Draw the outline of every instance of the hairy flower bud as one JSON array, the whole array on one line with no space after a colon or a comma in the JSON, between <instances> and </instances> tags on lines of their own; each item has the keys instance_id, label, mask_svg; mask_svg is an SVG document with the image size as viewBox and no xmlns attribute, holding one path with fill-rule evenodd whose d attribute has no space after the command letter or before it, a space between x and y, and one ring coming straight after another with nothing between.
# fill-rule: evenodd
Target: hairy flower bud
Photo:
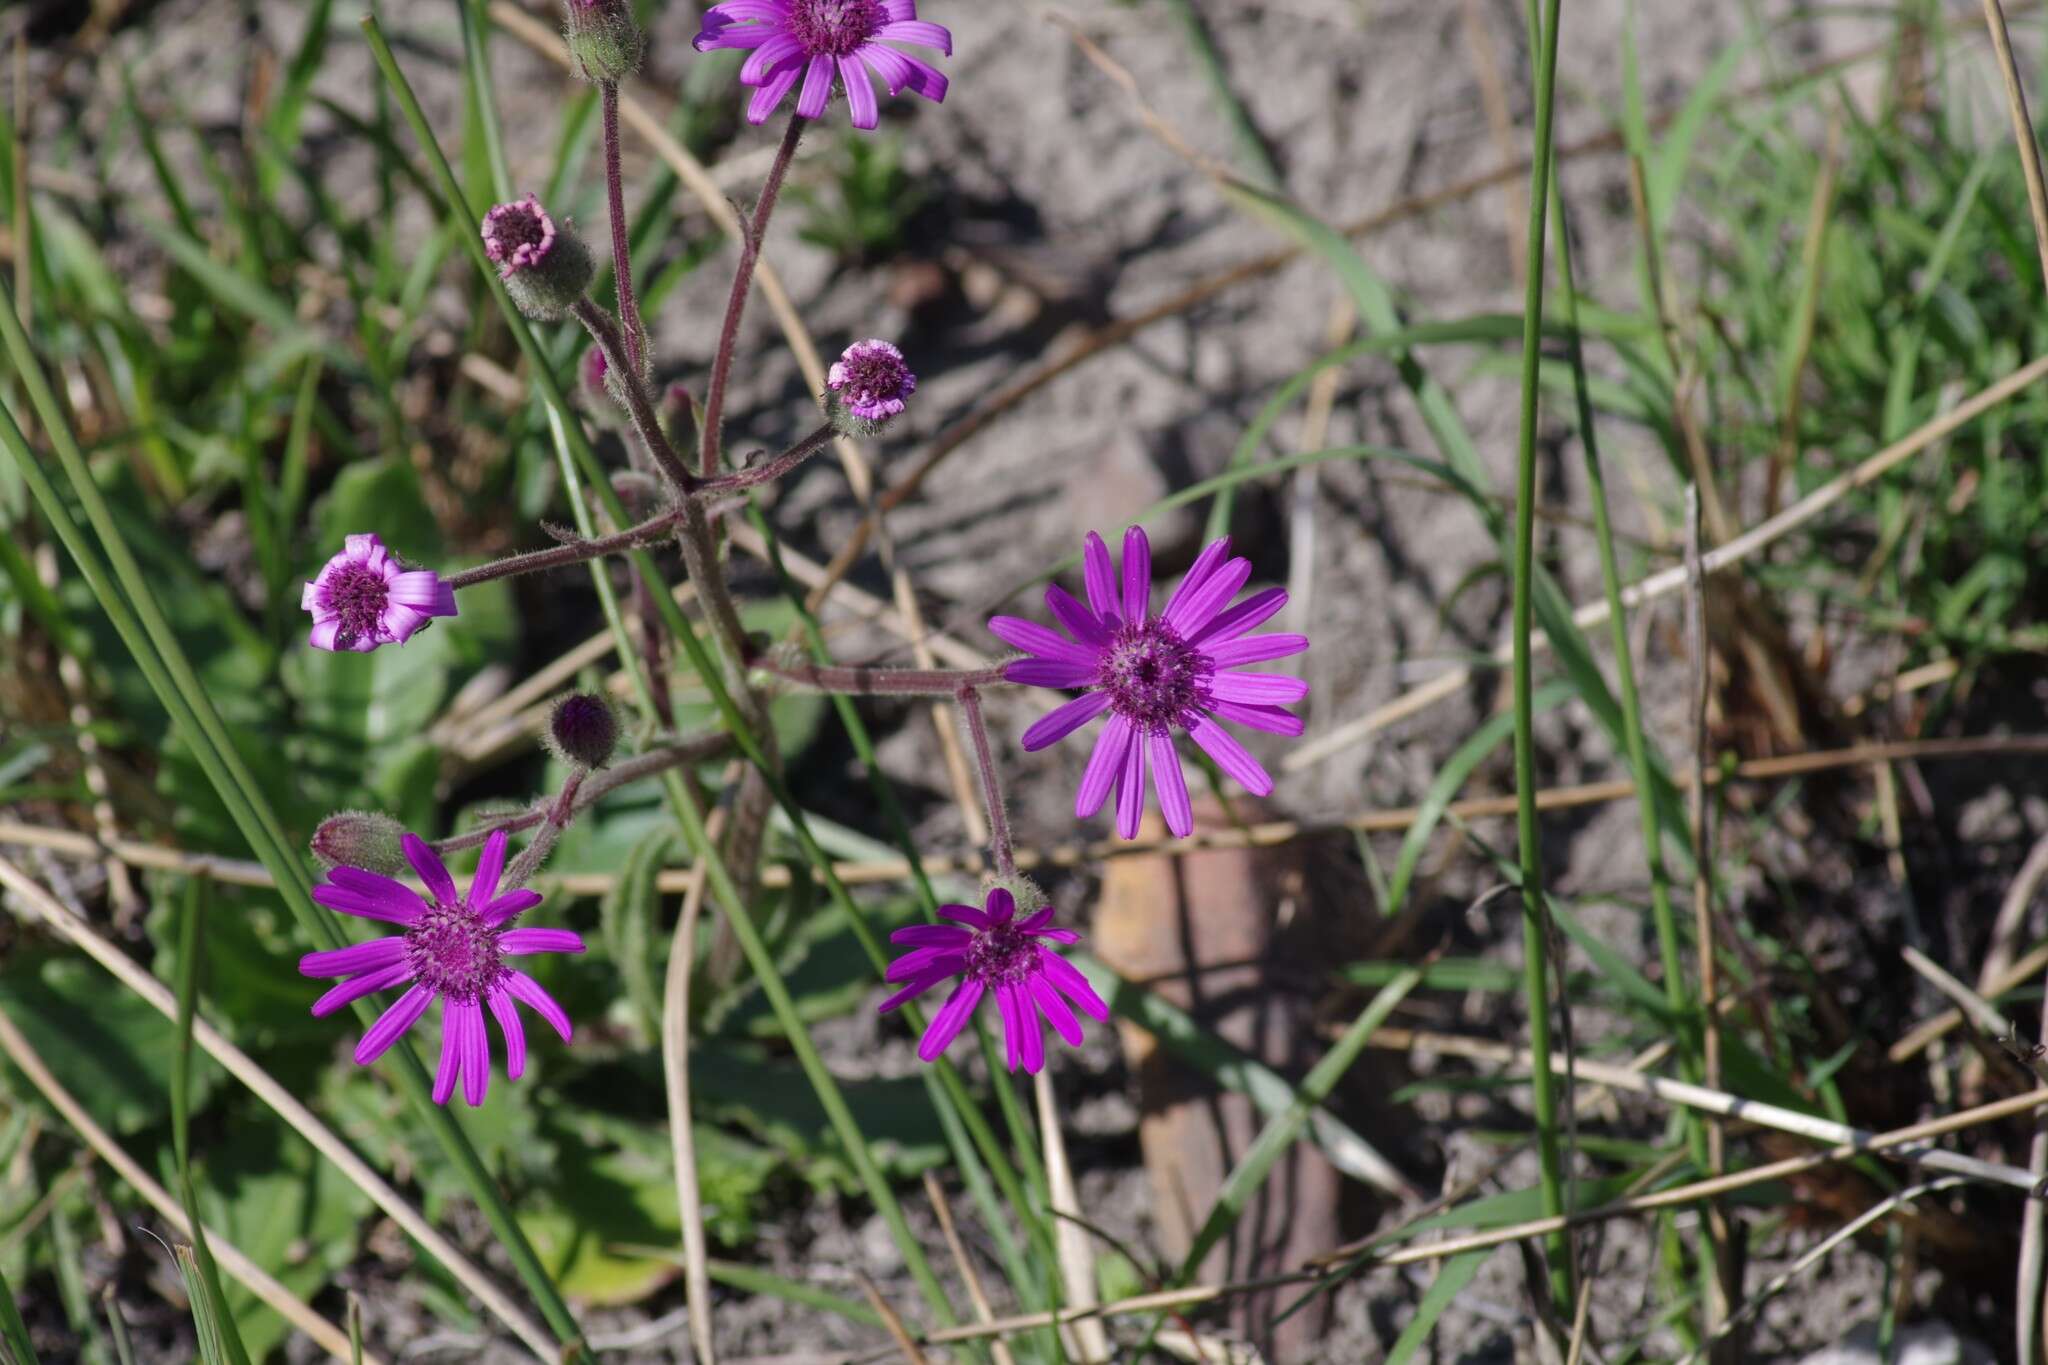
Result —
<instances>
[{"instance_id":1,"label":"hairy flower bud","mask_svg":"<svg viewBox=\"0 0 2048 1365\"><path fill-rule=\"evenodd\" d=\"M1021 918L1027 918L1050 902L1045 892L1033 881L1019 873L1013 873L1006 876L992 875L985 877L982 884L984 901L988 892L995 889L1005 890L1013 897L1016 905L1016 914Z\"/></svg>"},{"instance_id":2,"label":"hairy flower bud","mask_svg":"<svg viewBox=\"0 0 2048 1365\"><path fill-rule=\"evenodd\" d=\"M566 0L567 19L563 33L578 76L593 82L619 82L636 72L644 51L644 38L634 19L630 0Z\"/></svg>"},{"instance_id":3,"label":"hairy flower bud","mask_svg":"<svg viewBox=\"0 0 2048 1365\"><path fill-rule=\"evenodd\" d=\"M335 813L321 822L310 841L311 850L324 865L356 868L386 876L399 874L406 867L400 842L405 830L398 821L380 813L349 810Z\"/></svg>"},{"instance_id":4,"label":"hairy flower bud","mask_svg":"<svg viewBox=\"0 0 2048 1365\"><path fill-rule=\"evenodd\" d=\"M585 768L602 768L611 758L619 736L619 725L613 709L600 695L575 692L556 703L550 718L548 732L549 747L567 763Z\"/></svg>"},{"instance_id":5,"label":"hairy flower bud","mask_svg":"<svg viewBox=\"0 0 2048 1365\"><path fill-rule=\"evenodd\" d=\"M595 263L588 249L566 223L556 224L530 192L524 199L494 206L485 216L481 230L487 256L500 267L501 278L515 305L528 317L541 322L559 319L585 294L595 274Z\"/></svg>"},{"instance_id":6,"label":"hairy flower bud","mask_svg":"<svg viewBox=\"0 0 2048 1365\"><path fill-rule=\"evenodd\" d=\"M679 382L668 385L660 400L657 416L665 436L677 447L694 445L696 441L694 400L686 386Z\"/></svg>"}]
</instances>

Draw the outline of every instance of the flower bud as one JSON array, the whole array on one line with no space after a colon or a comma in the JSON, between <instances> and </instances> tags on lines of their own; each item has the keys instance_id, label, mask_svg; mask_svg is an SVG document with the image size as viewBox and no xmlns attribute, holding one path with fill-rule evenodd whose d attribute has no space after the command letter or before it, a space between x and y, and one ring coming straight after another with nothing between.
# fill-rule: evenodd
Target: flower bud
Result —
<instances>
[{"instance_id":1,"label":"flower bud","mask_svg":"<svg viewBox=\"0 0 2048 1365\"><path fill-rule=\"evenodd\" d=\"M611 759L619 736L619 724L613 709L601 696L589 693L576 693L565 697L556 704L550 717L548 732L549 747L566 763L585 768L601 768Z\"/></svg>"},{"instance_id":2,"label":"flower bud","mask_svg":"<svg viewBox=\"0 0 2048 1365\"><path fill-rule=\"evenodd\" d=\"M578 76L593 82L619 82L637 71L644 49L644 39L633 17L630 0L567 0L564 36Z\"/></svg>"},{"instance_id":3,"label":"flower bud","mask_svg":"<svg viewBox=\"0 0 2048 1365\"><path fill-rule=\"evenodd\" d=\"M488 258L500 266L500 275L508 293L524 315L538 322L560 319L588 291L596 266L588 249L565 222L559 226L539 204L536 196L530 193L523 199L495 206L485 215L481 230Z\"/></svg>"},{"instance_id":4,"label":"flower bud","mask_svg":"<svg viewBox=\"0 0 2048 1365\"><path fill-rule=\"evenodd\" d=\"M988 892L997 888L1008 890L1016 903L1016 918L1022 920L1049 904L1049 898L1035 882L1021 874L1013 873L1005 876L993 875L984 878L982 900L986 902Z\"/></svg>"},{"instance_id":5,"label":"flower bud","mask_svg":"<svg viewBox=\"0 0 2048 1365\"><path fill-rule=\"evenodd\" d=\"M310 842L312 853L327 867L345 866L388 876L400 873L406 865L401 846L404 827L396 820L380 813L349 810L329 815L317 828Z\"/></svg>"},{"instance_id":6,"label":"flower bud","mask_svg":"<svg viewBox=\"0 0 2048 1365\"><path fill-rule=\"evenodd\" d=\"M832 423L843 435L870 436L902 411L918 380L895 345L878 339L867 339L850 345L828 370L826 404Z\"/></svg>"},{"instance_id":7,"label":"flower bud","mask_svg":"<svg viewBox=\"0 0 2048 1365\"><path fill-rule=\"evenodd\" d=\"M694 445L696 441L694 399L684 384L677 382L669 385L664 391L660 400L657 416L665 436L677 447Z\"/></svg>"}]
</instances>

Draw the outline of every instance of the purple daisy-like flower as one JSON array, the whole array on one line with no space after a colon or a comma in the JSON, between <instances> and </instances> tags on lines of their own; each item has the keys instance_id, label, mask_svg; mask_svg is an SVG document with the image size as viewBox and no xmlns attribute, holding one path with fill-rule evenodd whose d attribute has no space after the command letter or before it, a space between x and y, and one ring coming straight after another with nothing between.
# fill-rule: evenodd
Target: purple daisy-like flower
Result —
<instances>
[{"instance_id":1,"label":"purple daisy-like flower","mask_svg":"<svg viewBox=\"0 0 2048 1365\"><path fill-rule=\"evenodd\" d=\"M313 891L314 901L343 913L402 926L402 934L303 956L298 969L307 977L347 977L315 1001L310 1012L320 1017L372 992L404 985L408 987L363 1036L353 1054L357 1065L369 1065L420 1019L437 995L442 1001L442 1043L433 1099L445 1105L459 1082L471 1107L483 1104L490 1078L489 1044L482 1011L488 1007L505 1036L508 1078L518 1080L525 1068L527 1041L514 1002L524 1003L554 1027L565 1043L572 1038L572 1024L560 1006L532 977L504 965L505 957L545 952L581 953L585 946L577 933L558 929L507 927L512 919L543 899L532 889L499 890L509 836L498 830L486 842L467 896L461 895L443 862L424 841L409 833L400 840L403 852L428 892L426 899L398 881L358 868L338 866Z\"/></svg>"},{"instance_id":2,"label":"purple daisy-like flower","mask_svg":"<svg viewBox=\"0 0 2048 1365\"><path fill-rule=\"evenodd\" d=\"M537 268L546 260L558 237L556 225L539 203L536 194L530 193L523 198L495 206L484 216L481 231L487 257L499 265L502 278L510 278L518 272Z\"/></svg>"},{"instance_id":3,"label":"purple daisy-like flower","mask_svg":"<svg viewBox=\"0 0 2048 1365\"><path fill-rule=\"evenodd\" d=\"M339 651L368 652L383 644L402 644L434 617L458 615L453 589L430 570L408 570L384 547L376 533L347 535L344 550L328 560L314 580L304 586L301 606L315 617L309 640L317 648Z\"/></svg>"},{"instance_id":4,"label":"purple daisy-like flower","mask_svg":"<svg viewBox=\"0 0 2048 1365\"><path fill-rule=\"evenodd\" d=\"M827 386L852 415L864 422L879 424L903 411L908 397L916 390L917 380L899 349L887 341L872 338L851 344L827 371Z\"/></svg>"},{"instance_id":5,"label":"purple daisy-like flower","mask_svg":"<svg viewBox=\"0 0 2048 1365\"><path fill-rule=\"evenodd\" d=\"M984 994L992 991L1005 1028L1007 1067L1037 1074L1045 1060L1041 1014L1069 1045L1080 1046L1084 1032L1068 1001L1101 1023L1110 1012L1083 975L1045 943L1078 943L1078 933L1050 927L1054 911L1048 906L1018 921L1014 894L1000 886L988 890L983 910L960 904L940 905L939 916L957 923L916 925L895 931L890 940L913 949L889 965L886 980L907 983L877 1009L887 1013L950 977L962 978L930 1021L917 1049L920 1059L934 1062L963 1030Z\"/></svg>"},{"instance_id":6,"label":"purple daisy-like flower","mask_svg":"<svg viewBox=\"0 0 2048 1365\"><path fill-rule=\"evenodd\" d=\"M750 123L762 124L802 78L796 113L812 120L823 115L835 81L844 84L853 127L869 131L877 126L879 115L870 72L880 77L892 97L907 91L939 103L945 97L948 81L934 66L883 44L902 41L952 54L952 38L946 27L916 19L915 0L726 0L708 9L693 44L699 52L727 48L752 49L741 70L741 83L756 88L745 115Z\"/></svg>"},{"instance_id":7,"label":"purple daisy-like flower","mask_svg":"<svg viewBox=\"0 0 2048 1365\"><path fill-rule=\"evenodd\" d=\"M1065 632L1029 620L999 615L988 623L993 634L1033 656L1007 664L1004 677L1020 684L1086 691L1029 726L1021 741L1028 752L1046 748L1106 711L1109 715L1085 769L1074 807L1077 817L1092 817L1115 790L1118 835L1134 839L1142 816L1147 764L1168 829L1179 838L1194 830L1191 804L1173 734L1183 730L1229 775L1258 796L1271 793L1272 777L1218 721L1289 736L1302 734L1303 722L1283 708L1307 696L1307 683L1287 675L1238 671L1242 666L1302 653L1310 642L1300 633L1247 634L1286 605L1286 591L1269 588L1227 607L1251 575L1250 561L1231 557L1228 536L1207 545L1157 616L1150 613L1151 553L1144 531L1134 526L1124 536L1121 580L1100 535L1088 534L1084 558L1087 605L1053 584L1044 599Z\"/></svg>"}]
</instances>

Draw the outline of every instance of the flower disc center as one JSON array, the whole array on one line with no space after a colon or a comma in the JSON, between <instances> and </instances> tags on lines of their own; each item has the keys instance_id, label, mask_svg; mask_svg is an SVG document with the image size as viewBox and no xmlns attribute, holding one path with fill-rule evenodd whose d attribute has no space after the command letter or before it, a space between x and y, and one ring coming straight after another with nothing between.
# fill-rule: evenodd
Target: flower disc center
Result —
<instances>
[{"instance_id":1,"label":"flower disc center","mask_svg":"<svg viewBox=\"0 0 2048 1365\"><path fill-rule=\"evenodd\" d=\"M1031 937L1022 933L1011 923L977 932L967 952L967 975L990 985L1022 982L1036 970L1037 946Z\"/></svg>"},{"instance_id":2,"label":"flower disc center","mask_svg":"<svg viewBox=\"0 0 2048 1365\"><path fill-rule=\"evenodd\" d=\"M846 56L870 39L888 20L881 0L795 0L788 21L788 30L799 42L807 56Z\"/></svg>"},{"instance_id":3,"label":"flower disc center","mask_svg":"<svg viewBox=\"0 0 2048 1365\"><path fill-rule=\"evenodd\" d=\"M1098 684L1109 693L1113 709L1141 730L1150 734L1185 725L1185 717L1201 709L1206 698L1209 668L1202 656L1160 618L1120 627L1104 655Z\"/></svg>"},{"instance_id":4,"label":"flower disc center","mask_svg":"<svg viewBox=\"0 0 2048 1365\"><path fill-rule=\"evenodd\" d=\"M339 618L336 642L344 650L361 638L378 638L389 599L389 587L383 575L363 564L351 562L340 567L331 575L324 589L328 604Z\"/></svg>"},{"instance_id":5,"label":"flower disc center","mask_svg":"<svg viewBox=\"0 0 2048 1365\"><path fill-rule=\"evenodd\" d=\"M447 906L436 902L405 933L407 961L417 982L462 1003L480 999L503 975L498 929L488 926L467 905Z\"/></svg>"}]
</instances>

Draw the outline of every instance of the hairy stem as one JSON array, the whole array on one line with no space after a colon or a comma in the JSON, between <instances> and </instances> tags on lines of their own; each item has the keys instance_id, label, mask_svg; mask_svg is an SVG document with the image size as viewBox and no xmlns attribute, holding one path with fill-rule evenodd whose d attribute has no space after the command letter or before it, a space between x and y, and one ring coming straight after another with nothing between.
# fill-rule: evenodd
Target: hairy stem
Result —
<instances>
[{"instance_id":1,"label":"hairy stem","mask_svg":"<svg viewBox=\"0 0 2048 1365\"><path fill-rule=\"evenodd\" d=\"M1004 800L996 774L978 688L964 683L957 689L956 696L970 735L981 779L990 832L992 857L996 873L1000 876L1014 875L1016 867Z\"/></svg>"},{"instance_id":2,"label":"hairy stem","mask_svg":"<svg viewBox=\"0 0 2048 1365\"><path fill-rule=\"evenodd\" d=\"M730 376L738 332L764 234L807 120L793 112L741 241L741 251L707 385L702 426L701 472L704 478L714 477L721 469L721 429L725 392Z\"/></svg>"},{"instance_id":3,"label":"hairy stem","mask_svg":"<svg viewBox=\"0 0 2048 1365\"><path fill-rule=\"evenodd\" d=\"M618 375L633 426L667 482L680 495L695 489L697 481L665 437L638 369L629 363L619 325L588 297L578 299L569 310L604 353L609 373Z\"/></svg>"},{"instance_id":4,"label":"hairy stem","mask_svg":"<svg viewBox=\"0 0 2048 1365\"><path fill-rule=\"evenodd\" d=\"M501 578L547 570L583 562L626 550L655 543L670 536L681 519L681 511L671 508L635 526L609 536L579 540L549 549L530 552L483 564L447 577L443 581L451 588L457 590Z\"/></svg>"},{"instance_id":5,"label":"hairy stem","mask_svg":"<svg viewBox=\"0 0 2048 1365\"><path fill-rule=\"evenodd\" d=\"M559 811L559 796L537 803L523 812L433 843L431 847L443 855L482 845L495 832L516 833L543 823L559 812L570 823L614 790L666 771L707 761L730 749L731 739L721 730L686 737L673 744L593 772L582 781L568 809Z\"/></svg>"},{"instance_id":6,"label":"hairy stem","mask_svg":"<svg viewBox=\"0 0 2048 1365\"><path fill-rule=\"evenodd\" d=\"M614 272L619 316L624 334L624 347L631 374L640 375L642 330L632 280L627 226L624 208L620 145L619 95L617 81L601 81L601 101L605 166Z\"/></svg>"},{"instance_id":7,"label":"hairy stem","mask_svg":"<svg viewBox=\"0 0 2048 1365\"><path fill-rule=\"evenodd\" d=\"M762 464L742 469L732 473L705 478L699 485L701 492L725 494L773 482L789 473L831 442L835 433L831 424L827 423L816 429L793 446Z\"/></svg>"},{"instance_id":8,"label":"hairy stem","mask_svg":"<svg viewBox=\"0 0 2048 1365\"><path fill-rule=\"evenodd\" d=\"M751 663L776 676L820 692L842 695L901 695L955 697L960 691L1003 682L1001 667L978 670L913 669L786 662L764 656Z\"/></svg>"}]
</instances>

